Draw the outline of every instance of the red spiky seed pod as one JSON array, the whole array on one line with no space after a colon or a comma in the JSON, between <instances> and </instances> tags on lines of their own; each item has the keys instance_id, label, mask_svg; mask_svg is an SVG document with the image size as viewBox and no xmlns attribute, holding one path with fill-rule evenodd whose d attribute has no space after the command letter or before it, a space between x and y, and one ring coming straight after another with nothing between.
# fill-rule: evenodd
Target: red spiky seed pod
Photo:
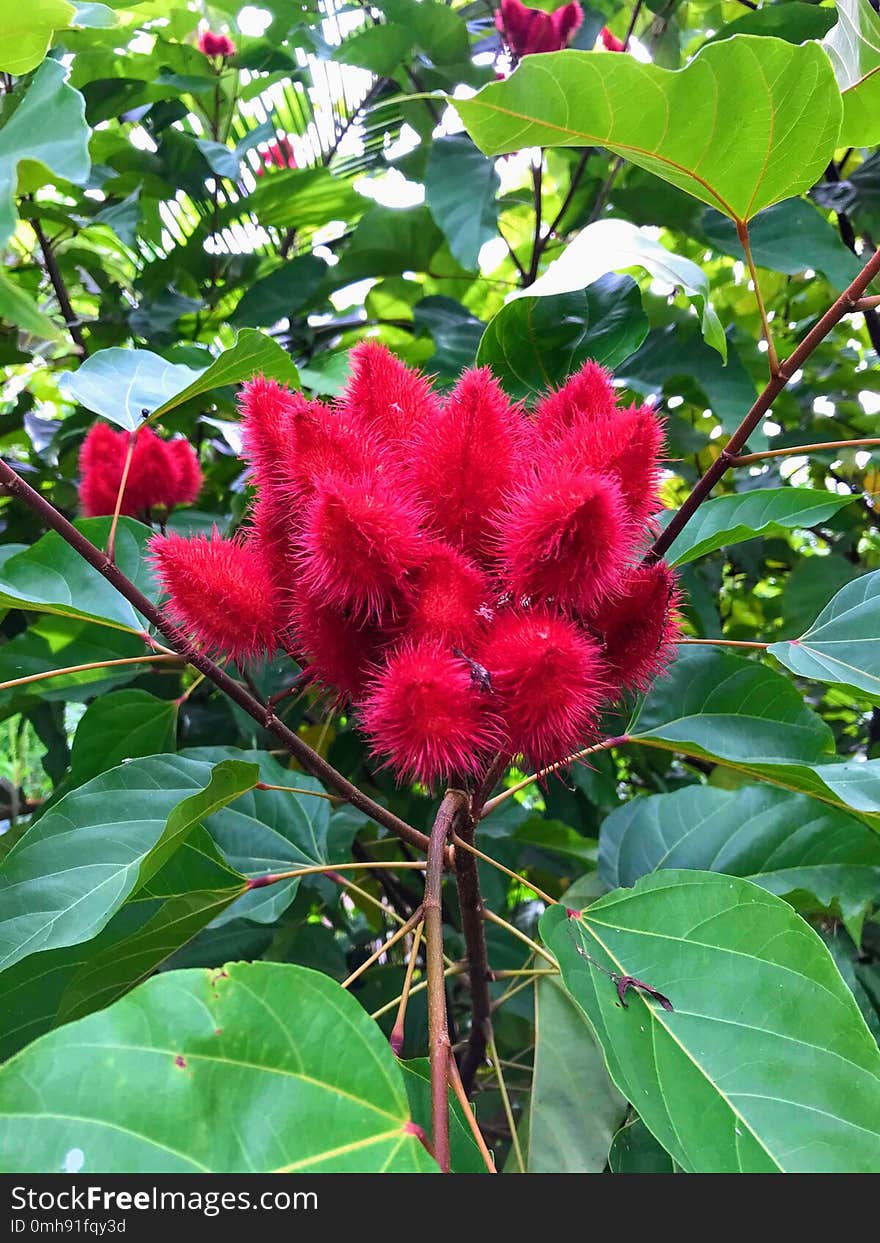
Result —
<instances>
[{"instance_id":1,"label":"red spiky seed pod","mask_svg":"<svg viewBox=\"0 0 880 1243\"><path fill-rule=\"evenodd\" d=\"M564 461L551 464L523 485L497 519L497 541L507 583L515 600L554 601L563 608L582 609L615 591L632 557L632 528L619 487L608 477Z\"/></svg>"},{"instance_id":2,"label":"red spiky seed pod","mask_svg":"<svg viewBox=\"0 0 880 1243\"><path fill-rule=\"evenodd\" d=\"M272 380L257 376L242 388L239 404L242 417L243 453L251 467L256 493L250 514L251 538L261 547L279 591L287 591L292 577L290 532L297 508L298 494L296 484L294 444L296 415L308 404L305 398Z\"/></svg>"},{"instance_id":3,"label":"red spiky seed pod","mask_svg":"<svg viewBox=\"0 0 880 1243\"><path fill-rule=\"evenodd\" d=\"M609 372L594 362L590 360L558 389L549 391L538 403L535 409L535 428L538 441L543 445L557 439L576 426L583 431L587 425L613 419L617 409L616 399Z\"/></svg>"},{"instance_id":4,"label":"red spiky seed pod","mask_svg":"<svg viewBox=\"0 0 880 1243\"><path fill-rule=\"evenodd\" d=\"M148 426L140 426L136 434L119 513L129 516L143 516L156 507L170 509L176 505L189 503L196 498L201 487L202 474L194 451L186 440L164 441ZM87 434L81 449L79 463L81 473L80 498L86 517L114 514L118 495L131 445L131 434L125 431L115 431L103 423L96 423Z\"/></svg>"},{"instance_id":5,"label":"red spiky seed pod","mask_svg":"<svg viewBox=\"0 0 880 1243\"><path fill-rule=\"evenodd\" d=\"M292 619L296 647L304 659L310 678L335 695L340 705L349 699L356 702L360 699L390 637L389 630L373 621L354 621L348 613L323 603L304 591L295 597Z\"/></svg>"},{"instance_id":6,"label":"red spiky seed pod","mask_svg":"<svg viewBox=\"0 0 880 1243\"><path fill-rule=\"evenodd\" d=\"M475 638L484 624L492 593L488 579L474 562L449 544L437 540L426 542L417 567L411 576L412 598L406 613L405 622L407 634L413 638L433 638L443 640L450 645L466 646Z\"/></svg>"},{"instance_id":7,"label":"red spiky seed pod","mask_svg":"<svg viewBox=\"0 0 880 1243\"><path fill-rule=\"evenodd\" d=\"M368 340L358 344L350 352L351 375L339 405L340 413L345 419L373 432L390 445L405 441L423 423L431 419L437 409L438 402L428 379L420 372L408 367L379 342Z\"/></svg>"},{"instance_id":8,"label":"red spiky seed pod","mask_svg":"<svg viewBox=\"0 0 880 1243\"><path fill-rule=\"evenodd\" d=\"M301 580L307 593L341 610L347 610L356 621L397 613L409 588L409 573L418 564L425 541L419 526L420 514L405 494L377 475L350 479L333 474L317 481L314 495L308 507L302 535Z\"/></svg>"},{"instance_id":9,"label":"red spiky seed pod","mask_svg":"<svg viewBox=\"0 0 880 1243\"><path fill-rule=\"evenodd\" d=\"M513 407L487 367L465 371L434 419L423 424L413 438L410 455L413 482L436 530L451 543L473 557L487 559L493 552L493 516L527 465L528 425L520 409Z\"/></svg>"},{"instance_id":10,"label":"red spiky seed pod","mask_svg":"<svg viewBox=\"0 0 880 1243\"><path fill-rule=\"evenodd\" d=\"M94 517L113 514L122 474L128 442L128 434L116 432L104 422L98 422L91 427L82 444L79 457L80 482L79 491L80 502L85 516ZM135 512L128 495L123 495L121 513L133 516Z\"/></svg>"},{"instance_id":11,"label":"red spiky seed pod","mask_svg":"<svg viewBox=\"0 0 880 1243\"><path fill-rule=\"evenodd\" d=\"M215 529L210 537L185 538L176 534L154 536L150 543L151 560L159 583L170 599L166 607L169 617L191 638L212 652L221 653L235 660L247 660L275 650L277 634L285 627L272 577L259 549L240 540L222 538Z\"/></svg>"},{"instance_id":12,"label":"red spiky seed pod","mask_svg":"<svg viewBox=\"0 0 880 1243\"><path fill-rule=\"evenodd\" d=\"M595 732L601 704L612 692L600 645L569 619L542 607L527 611L505 610L498 613L478 649L478 659L490 674L493 696L506 727L508 747L514 753L520 753L537 768L557 761L584 744Z\"/></svg>"},{"instance_id":13,"label":"red spiky seed pod","mask_svg":"<svg viewBox=\"0 0 880 1243\"><path fill-rule=\"evenodd\" d=\"M675 572L664 562L660 561L652 564L637 566L630 572L618 596L594 608L589 619L590 625L601 637L604 647L604 658L616 681L625 689L646 691L654 680L664 672L674 657L674 646L681 634L676 610L679 602L679 594Z\"/></svg>"},{"instance_id":14,"label":"red spiky seed pod","mask_svg":"<svg viewBox=\"0 0 880 1243\"><path fill-rule=\"evenodd\" d=\"M196 451L186 439L177 438L166 443L166 453L169 461L176 469L176 483L173 504L191 504L196 501L203 485L203 477Z\"/></svg>"},{"instance_id":15,"label":"red spiky seed pod","mask_svg":"<svg viewBox=\"0 0 880 1243\"><path fill-rule=\"evenodd\" d=\"M424 640L417 642L405 641L395 649L373 679L361 705L362 727L370 741L373 752L403 780L418 780L430 786L441 779L460 778L478 772L501 743L501 727L492 712L492 696L477 686L467 663L438 641Z\"/></svg>"},{"instance_id":16,"label":"red spiky seed pod","mask_svg":"<svg viewBox=\"0 0 880 1243\"><path fill-rule=\"evenodd\" d=\"M615 409L612 418L585 426L577 423L558 443L559 456L586 467L606 474L617 482L633 523L640 528L644 527L660 504L658 493L661 475L660 458L664 445L663 425L652 406L632 406L625 409Z\"/></svg>"}]
</instances>

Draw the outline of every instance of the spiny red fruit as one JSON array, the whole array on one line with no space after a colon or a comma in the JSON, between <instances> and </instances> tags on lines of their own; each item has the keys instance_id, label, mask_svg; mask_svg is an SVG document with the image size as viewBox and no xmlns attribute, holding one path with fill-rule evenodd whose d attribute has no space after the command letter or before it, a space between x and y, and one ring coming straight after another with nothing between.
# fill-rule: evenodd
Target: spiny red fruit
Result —
<instances>
[{"instance_id":1,"label":"spiny red fruit","mask_svg":"<svg viewBox=\"0 0 880 1243\"><path fill-rule=\"evenodd\" d=\"M430 417L436 408L437 402L428 379L419 372L409 368L380 343L368 340L358 344L350 351L351 375L340 406L347 418L378 434L390 444L406 440L421 422Z\"/></svg>"},{"instance_id":2,"label":"spiny red fruit","mask_svg":"<svg viewBox=\"0 0 880 1243\"><path fill-rule=\"evenodd\" d=\"M406 630L414 638L435 638L460 647L469 644L478 633L488 612L492 591L486 575L467 557L449 544L438 540L426 544L412 577L412 600L406 615Z\"/></svg>"},{"instance_id":3,"label":"spiny red fruit","mask_svg":"<svg viewBox=\"0 0 880 1243\"><path fill-rule=\"evenodd\" d=\"M563 608L582 609L615 591L631 555L631 526L619 487L611 478L564 461L548 466L523 485L497 519L498 545L506 578L516 600L554 601Z\"/></svg>"},{"instance_id":4,"label":"spiny red fruit","mask_svg":"<svg viewBox=\"0 0 880 1243\"><path fill-rule=\"evenodd\" d=\"M171 508L176 505L191 503L197 496L202 484L202 474L193 448L184 440L163 441L146 425L138 429L120 509L120 513L131 516L142 516L155 507ZM95 423L87 435L80 451L79 465L81 477L79 492L83 511L89 517L113 514L130 447L130 434L124 431L116 432L105 423Z\"/></svg>"},{"instance_id":5,"label":"spiny red fruit","mask_svg":"<svg viewBox=\"0 0 880 1243\"><path fill-rule=\"evenodd\" d=\"M543 444L556 439L574 427L583 433L587 425L614 419L617 408L616 398L610 380L610 372L589 360L581 369L567 380L559 389L550 391L538 403L535 410L535 428L537 439Z\"/></svg>"},{"instance_id":6,"label":"spiny red fruit","mask_svg":"<svg viewBox=\"0 0 880 1243\"><path fill-rule=\"evenodd\" d=\"M492 521L495 512L524 470L529 437L528 426L521 410L512 406L487 367L465 372L434 419L423 422L410 448L414 484L436 529L456 547L482 559L492 552Z\"/></svg>"},{"instance_id":7,"label":"spiny red fruit","mask_svg":"<svg viewBox=\"0 0 880 1243\"><path fill-rule=\"evenodd\" d=\"M235 44L228 35L205 30L200 36L197 44L198 48L205 56L226 58L235 54L236 50Z\"/></svg>"},{"instance_id":8,"label":"spiny red fruit","mask_svg":"<svg viewBox=\"0 0 880 1243\"><path fill-rule=\"evenodd\" d=\"M435 640L409 641L403 642L389 657L373 681L361 705L361 721L372 748L402 778L419 780L430 786L441 779L475 773L501 742L502 730L491 710L491 694L478 688L465 661L451 653L444 643Z\"/></svg>"},{"instance_id":9,"label":"spiny red fruit","mask_svg":"<svg viewBox=\"0 0 880 1243\"><path fill-rule=\"evenodd\" d=\"M353 479L332 475L319 479L305 519L302 541L301 569L303 586L313 597L350 612L354 620L377 618L387 611L397 613L408 588L408 573L417 566L425 541L419 525L420 514L405 494L377 476L364 476Z\"/></svg>"},{"instance_id":10,"label":"spiny red fruit","mask_svg":"<svg viewBox=\"0 0 880 1243\"><path fill-rule=\"evenodd\" d=\"M611 418L593 421L587 425L578 420L561 439L557 448L560 456L593 470L604 472L618 484L630 516L636 526L642 528L659 505L660 466L659 461L663 445L663 427L651 406L633 406L623 409L615 409Z\"/></svg>"},{"instance_id":11,"label":"spiny red fruit","mask_svg":"<svg viewBox=\"0 0 880 1243\"><path fill-rule=\"evenodd\" d=\"M297 411L305 401L300 394L294 394L287 387L261 377L257 377L243 387L239 403L242 419L244 455L250 464L256 489L256 498L250 514L252 537L262 548L277 588L283 592L291 581L291 550L288 529L294 511L294 424Z\"/></svg>"},{"instance_id":12,"label":"spiny red fruit","mask_svg":"<svg viewBox=\"0 0 880 1243\"><path fill-rule=\"evenodd\" d=\"M238 660L251 658L275 648L277 634L284 626L271 576L259 549L240 540L222 538L215 529L210 537L185 538L176 534L153 537L150 546L153 565L160 584L169 597L167 610L173 621L192 638L208 649Z\"/></svg>"},{"instance_id":13,"label":"spiny red fruit","mask_svg":"<svg viewBox=\"0 0 880 1243\"><path fill-rule=\"evenodd\" d=\"M479 659L491 677L492 691L507 731L509 749L539 767L558 760L579 747L595 732L600 706L612 690L599 643L579 629L574 622L544 607L526 611L508 611L498 614L479 648Z\"/></svg>"},{"instance_id":14,"label":"spiny red fruit","mask_svg":"<svg viewBox=\"0 0 880 1243\"><path fill-rule=\"evenodd\" d=\"M603 640L605 661L616 683L626 688L645 691L670 662L674 645L680 634L676 611L679 598L674 572L664 561L648 565L641 565L632 570L619 596L595 608L590 619L591 625Z\"/></svg>"},{"instance_id":15,"label":"spiny red fruit","mask_svg":"<svg viewBox=\"0 0 880 1243\"><path fill-rule=\"evenodd\" d=\"M337 694L339 701L360 699L380 657L381 650L389 641L389 631L373 621L355 622L348 613L318 600L308 593L302 592L296 598L292 617L293 629L298 650L304 659L311 678Z\"/></svg>"}]
</instances>

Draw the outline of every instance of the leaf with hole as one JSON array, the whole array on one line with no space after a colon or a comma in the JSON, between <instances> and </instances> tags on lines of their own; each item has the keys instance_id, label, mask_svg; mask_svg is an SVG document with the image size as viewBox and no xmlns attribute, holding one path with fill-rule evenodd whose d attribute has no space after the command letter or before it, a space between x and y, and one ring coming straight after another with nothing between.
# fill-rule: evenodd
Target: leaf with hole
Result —
<instances>
[{"instance_id":1,"label":"leaf with hole","mask_svg":"<svg viewBox=\"0 0 880 1243\"><path fill-rule=\"evenodd\" d=\"M665 871L641 879L632 890L616 890L572 918L563 906L550 907L541 920L541 933L560 963L564 985L589 1018L605 1054L611 1078L664 1148L688 1172L880 1172L880 1053L851 994L818 936L787 904L748 881L705 872ZM669 1013L644 993L629 990L626 1008L619 1004L615 984L590 959L612 973L637 976L669 995L675 1009Z\"/></svg>"}]
</instances>

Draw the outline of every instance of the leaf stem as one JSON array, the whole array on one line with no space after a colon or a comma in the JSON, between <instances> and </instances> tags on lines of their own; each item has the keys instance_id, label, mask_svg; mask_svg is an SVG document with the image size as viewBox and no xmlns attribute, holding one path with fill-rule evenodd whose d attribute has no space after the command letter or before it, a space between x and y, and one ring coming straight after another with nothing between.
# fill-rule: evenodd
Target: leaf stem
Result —
<instances>
[{"instance_id":1,"label":"leaf stem","mask_svg":"<svg viewBox=\"0 0 880 1243\"><path fill-rule=\"evenodd\" d=\"M473 1137L489 1173L498 1173L493 1158L478 1125L474 1111L463 1085L454 1057L450 1056L448 1063L449 1082L464 1113Z\"/></svg>"},{"instance_id":2,"label":"leaf stem","mask_svg":"<svg viewBox=\"0 0 880 1243\"><path fill-rule=\"evenodd\" d=\"M270 790L293 793L299 795L315 797L334 802L344 801L337 795L331 795L321 791L317 791L304 788L288 786L259 782L257 788L263 790Z\"/></svg>"},{"instance_id":3,"label":"leaf stem","mask_svg":"<svg viewBox=\"0 0 880 1243\"><path fill-rule=\"evenodd\" d=\"M0 683L0 691L2 691L35 682L92 670L136 664L163 663L183 663L177 654L158 654L91 662L54 670L48 670Z\"/></svg>"},{"instance_id":4,"label":"leaf stem","mask_svg":"<svg viewBox=\"0 0 880 1243\"><path fill-rule=\"evenodd\" d=\"M815 452L847 448L874 447L880 445L880 438L870 438L865 438L820 442L798 446L774 449L743 455L739 455L731 459L730 465L734 467L747 465L765 460L779 457L808 455Z\"/></svg>"},{"instance_id":5,"label":"leaf stem","mask_svg":"<svg viewBox=\"0 0 880 1243\"><path fill-rule=\"evenodd\" d=\"M754 288L756 300L762 325L762 330L768 349L768 359L771 378L777 374L779 367L779 363L767 314L761 291L757 270L752 254L748 226L746 222L737 220L736 224L737 234L743 249Z\"/></svg>"},{"instance_id":6,"label":"leaf stem","mask_svg":"<svg viewBox=\"0 0 880 1243\"><path fill-rule=\"evenodd\" d=\"M628 735L620 735L599 742L570 755L555 763L525 778L514 785L507 788L484 804L481 818L485 818L501 804L521 790L560 769L600 751L630 742Z\"/></svg>"},{"instance_id":7,"label":"leaf stem","mask_svg":"<svg viewBox=\"0 0 880 1243\"><path fill-rule=\"evenodd\" d=\"M658 538L654 542L645 559L646 565L656 561L665 553L736 458L738 453L795 373L841 319L854 311L865 289L880 272L880 251L876 251L855 279L807 334L790 356L782 362L730 439L727 445L698 482L687 499Z\"/></svg>"},{"instance_id":8,"label":"leaf stem","mask_svg":"<svg viewBox=\"0 0 880 1243\"><path fill-rule=\"evenodd\" d=\"M371 861L368 862L332 863L317 865L312 865L277 873L270 873L250 878L247 888L254 889L311 874L340 873L344 871L363 871L383 868L424 870L427 864L423 861ZM383 905L382 910L391 913ZM258 784L257 788L263 788Z\"/></svg>"},{"instance_id":9,"label":"leaf stem","mask_svg":"<svg viewBox=\"0 0 880 1243\"><path fill-rule=\"evenodd\" d=\"M420 944L424 926L423 920L420 920L415 929L409 957L403 990L400 996L400 1001L395 1023L389 1038L389 1042L393 1051L397 1057L401 1056L405 1035L405 1020L409 997Z\"/></svg>"},{"instance_id":10,"label":"leaf stem","mask_svg":"<svg viewBox=\"0 0 880 1243\"><path fill-rule=\"evenodd\" d=\"M549 905L555 905L557 901L537 887L533 883L481 851L471 842L464 840L459 834L453 834L453 844L456 850L463 850L467 852L527 887L541 899Z\"/></svg>"},{"instance_id":11,"label":"leaf stem","mask_svg":"<svg viewBox=\"0 0 880 1243\"><path fill-rule=\"evenodd\" d=\"M490 1024L488 1036L488 1045L489 1053L493 1063L504 1110L520 1172L525 1173L526 1169L513 1112L494 1037Z\"/></svg>"},{"instance_id":12,"label":"leaf stem","mask_svg":"<svg viewBox=\"0 0 880 1243\"><path fill-rule=\"evenodd\" d=\"M520 930L506 920L496 914L488 908L484 908L483 912L484 918L504 929L513 936L529 947L533 953L545 959L554 968L558 971L559 967L557 961L550 953Z\"/></svg>"},{"instance_id":13,"label":"leaf stem","mask_svg":"<svg viewBox=\"0 0 880 1243\"><path fill-rule=\"evenodd\" d=\"M116 534L125 490L137 441L138 429L133 429L129 434L126 455L118 489L107 542L107 556L111 561L115 561L115 550Z\"/></svg>"},{"instance_id":14,"label":"leaf stem","mask_svg":"<svg viewBox=\"0 0 880 1243\"><path fill-rule=\"evenodd\" d=\"M419 907L408 920L385 940L381 946L352 972L342 983L341 988L347 989L376 962L384 955L400 940L422 922L423 908Z\"/></svg>"},{"instance_id":15,"label":"leaf stem","mask_svg":"<svg viewBox=\"0 0 880 1243\"><path fill-rule=\"evenodd\" d=\"M682 638L677 640L679 645L707 645L762 650L766 650L770 644L765 642L736 640L722 638L716 639Z\"/></svg>"}]
</instances>

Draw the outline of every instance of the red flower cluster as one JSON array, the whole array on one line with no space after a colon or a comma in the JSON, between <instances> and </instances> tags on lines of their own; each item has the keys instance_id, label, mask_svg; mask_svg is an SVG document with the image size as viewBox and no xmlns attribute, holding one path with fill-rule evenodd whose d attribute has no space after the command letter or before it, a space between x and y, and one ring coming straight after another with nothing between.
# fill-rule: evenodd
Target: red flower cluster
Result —
<instances>
[{"instance_id":1,"label":"red flower cluster","mask_svg":"<svg viewBox=\"0 0 880 1243\"><path fill-rule=\"evenodd\" d=\"M626 51L625 43L613 34L606 25L601 28L599 39L606 51L620 53Z\"/></svg>"},{"instance_id":2,"label":"red flower cluster","mask_svg":"<svg viewBox=\"0 0 880 1243\"><path fill-rule=\"evenodd\" d=\"M529 54L559 51L567 46L583 22L583 12L579 3L573 0L550 13L524 5L518 0L502 0L496 16L496 27L504 38L513 57L517 59Z\"/></svg>"},{"instance_id":3,"label":"red flower cluster","mask_svg":"<svg viewBox=\"0 0 880 1243\"><path fill-rule=\"evenodd\" d=\"M256 170L256 176L261 176L274 167L294 169L298 166L292 144L287 136L281 136L277 141L269 145L267 150L258 152L262 161L262 166Z\"/></svg>"},{"instance_id":4,"label":"red flower cluster","mask_svg":"<svg viewBox=\"0 0 880 1243\"><path fill-rule=\"evenodd\" d=\"M478 773L497 751L523 755L535 765L556 761L594 735L600 711L626 688L645 689L664 667L677 634L675 578L666 564L640 565L650 516L656 505L662 430L652 407L618 407L608 374L590 362L560 389L546 393L532 414L510 403L487 368L466 372L445 399L380 345L367 342L352 350L352 375L345 392L332 408L259 377L245 387L242 400L246 453L257 489L249 530L238 540L154 538L154 561L175 618L197 642L241 660L284 646L338 702L352 702L371 745L403 777L432 781Z\"/></svg>"},{"instance_id":5,"label":"red flower cluster","mask_svg":"<svg viewBox=\"0 0 880 1243\"><path fill-rule=\"evenodd\" d=\"M184 439L164 441L146 425L138 430L122 500L121 513L130 516L144 516L152 509L160 507L167 509L195 501L202 486L202 475L196 454L191 445ZM123 431L116 432L105 423L95 423L82 443L79 460L81 479L79 493L84 514L89 517L114 514L129 447L129 434Z\"/></svg>"},{"instance_id":6,"label":"red flower cluster","mask_svg":"<svg viewBox=\"0 0 880 1243\"><path fill-rule=\"evenodd\" d=\"M227 58L236 54L236 46L230 37L225 34L205 30L199 37L197 47L206 57L218 57Z\"/></svg>"}]
</instances>

